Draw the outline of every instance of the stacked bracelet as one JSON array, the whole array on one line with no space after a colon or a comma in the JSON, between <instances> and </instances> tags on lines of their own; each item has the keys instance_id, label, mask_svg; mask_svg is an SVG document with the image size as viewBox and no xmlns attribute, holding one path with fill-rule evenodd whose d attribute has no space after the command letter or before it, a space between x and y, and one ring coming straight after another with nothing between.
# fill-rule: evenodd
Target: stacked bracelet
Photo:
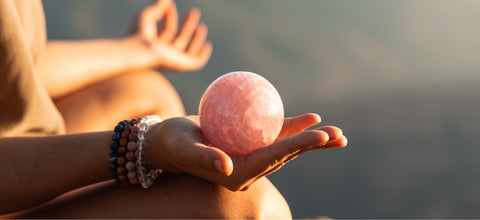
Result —
<instances>
[{"instance_id":1,"label":"stacked bracelet","mask_svg":"<svg viewBox=\"0 0 480 220\"><path fill-rule=\"evenodd\" d=\"M138 120L132 119L134 120L125 120L118 123L114 130L114 134L112 137L111 151L110 158L110 168L112 169L112 173L116 180L118 182L122 183L126 185L135 185L139 184L136 172L136 164L135 166L136 159L135 154L137 137L138 129ZM134 146L132 149L132 145Z\"/></svg>"},{"instance_id":2,"label":"stacked bracelet","mask_svg":"<svg viewBox=\"0 0 480 220\"><path fill-rule=\"evenodd\" d=\"M145 137L149 127L152 124L161 122L161 119L157 116L152 115L139 118L140 119L125 120L118 123L113 132L110 157L110 168L117 183L122 183L126 185L142 185L142 187L147 188L152 185L154 181L163 170L157 169L153 169L147 172L144 159L143 158L145 154L143 148L146 144Z\"/></svg>"}]
</instances>

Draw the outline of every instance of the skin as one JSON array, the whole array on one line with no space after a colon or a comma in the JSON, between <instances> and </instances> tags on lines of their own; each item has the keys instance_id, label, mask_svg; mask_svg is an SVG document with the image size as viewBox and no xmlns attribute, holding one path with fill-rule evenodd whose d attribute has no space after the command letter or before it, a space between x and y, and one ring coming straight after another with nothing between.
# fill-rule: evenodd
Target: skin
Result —
<instances>
[{"instance_id":1,"label":"skin","mask_svg":"<svg viewBox=\"0 0 480 220\"><path fill-rule=\"evenodd\" d=\"M200 177L231 191L246 191L265 176L278 169L286 163L304 152L320 149L335 148L346 146L346 139L339 128L328 126L314 130L302 131L310 126L318 123L319 116L315 114L306 114L293 118L286 118L279 140L272 144L247 155L230 157L216 148L207 146L201 132L195 117L169 119L152 127L147 134L146 160L153 167L157 167L173 173L186 173ZM7 213L41 204L61 194L81 187L111 179L111 172L108 168L108 157L109 149L105 147L109 145L113 131L104 132L86 133L41 137L23 137L3 138L0 144L1 153L0 159L6 165L0 167L0 173L4 173L3 180L0 184L0 213ZM214 165L216 160L223 161L221 166ZM72 161L68 158L82 158ZM179 193L178 189L173 191Z\"/></svg>"},{"instance_id":2,"label":"skin","mask_svg":"<svg viewBox=\"0 0 480 220\"><path fill-rule=\"evenodd\" d=\"M212 46L206 39L207 27L199 21L200 15L197 9L190 10L179 29L175 5L171 0L158 1L140 11L130 36L117 40L110 39L66 42L49 42L36 64L29 55L25 42L19 42L21 30L14 29L22 25L9 14L16 9L13 1L0 1L0 33L10 33L0 36L0 53L7 56L0 60L1 83L0 100L4 112L21 112L20 119L41 120L35 114L35 108L18 109L15 102L3 98L15 93L14 78L5 77L4 71L19 73L19 79L32 82L22 95L31 91L37 106L46 106L56 113L55 105L64 117L68 134L33 137L2 137L0 143L0 155L2 180L0 184L0 214L8 214L0 217L37 218L260 218L287 219L291 217L288 205L281 195L265 177L298 156L312 150L343 147L348 142L339 128L328 126L306 131L307 127L320 123L320 116L311 113L285 119L281 134L276 142L247 155L230 157L220 150L207 145L198 125L197 116L182 117L184 113L182 104L175 90L165 78L152 69L159 68L180 71L196 70L204 66L210 57ZM112 183L108 157L113 127L120 120L153 113L161 116L166 120L151 127L147 134L146 159L150 167L162 169L170 173L160 178L150 189L131 188ZM157 31L156 23L162 19L165 25ZM48 118L39 124L50 125ZM26 39L33 38L26 30ZM49 96L53 98L55 106L50 101ZM17 126L12 132L22 128Z\"/></svg>"},{"instance_id":3,"label":"skin","mask_svg":"<svg viewBox=\"0 0 480 220\"><path fill-rule=\"evenodd\" d=\"M192 219L210 218L219 219L287 219L292 217L287 204L281 195L266 178L261 179L248 191L233 192L204 180L184 174L168 174L147 190L131 188L127 189L110 181L101 183L66 194L42 206L20 213L16 213L13 217L26 219L31 218L125 218Z\"/></svg>"},{"instance_id":4,"label":"skin","mask_svg":"<svg viewBox=\"0 0 480 220\"><path fill-rule=\"evenodd\" d=\"M156 114L165 119L185 115L183 105L177 93L168 80L153 69L158 69L181 72L198 70L208 62L212 51L212 45L207 39L208 28L205 24L200 22L200 12L196 7L187 13L181 26L178 25L178 17L175 3L170 0L157 1L140 11L135 21L130 35L121 39L110 39L75 41L49 41L42 55L38 61L37 67L40 80L62 114L66 123L67 133L107 130L121 118L132 118L147 114ZM165 23L159 30L156 24L161 21Z\"/></svg>"},{"instance_id":5,"label":"skin","mask_svg":"<svg viewBox=\"0 0 480 220\"><path fill-rule=\"evenodd\" d=\"M307 128L316 124L320 123L320 118L317 114L309 113L293 118L286 118L281 132L277 141L272 144L259 149L249 154L245 155L230 157L220 150L216 148L208 146L199 126L198 125L198 117L180 118L169 120L152 129L156 129L172 138L162 138L157 140L167 149L151 152L151 156L157 156L163 158L158 165L171 172L178 172L183 171L206 179L224 186L233 191L242 190L246 190L257 180L279 169L286 163L306 152L321 149L346 147L347 141L340 128L331 126L327 126L314 130L303 131ZM199 169L199 163L203 167L212 167L208 170L204 169ZM173 149L167 146L178 146ZM195 160L196 164L188 163Z\"/></svg>"},{"instance_id":6,"label":"skin","mask_svg":"<svg viewBox=\"0 0 480 220\"><path fill-rule=\"evenodd\" d=\"M196 8L189 11L186 15L182 26L178 27L178 18L175 3L170 0L162 0L148 6L140 11L135 21L130 35L121 39L109 39L74 41L49 41L43 53L38 62L37 67L40 79L51 97L56 98L64 96L95 83L130 72L155 68L176 71L194 71L203 67L209 60L212 50L212 45L207 39L208 28L204 23L200 23L200 11ZM157 23L163 20L165 24L161 29L157 31Z\"/></svg>"}]
</instances>

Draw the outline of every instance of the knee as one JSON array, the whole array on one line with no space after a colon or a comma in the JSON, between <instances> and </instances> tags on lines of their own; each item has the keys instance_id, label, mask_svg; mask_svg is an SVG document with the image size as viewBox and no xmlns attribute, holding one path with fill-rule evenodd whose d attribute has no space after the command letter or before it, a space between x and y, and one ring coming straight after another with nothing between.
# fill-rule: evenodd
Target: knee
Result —
<instances>
[{"instance_id":1,"label":"knee","mask_svg":"<svg viewBox=\"0 0 480 220\"><path fill-rule=\"evenodd\" d=\"M192 176L183 174L175 174L164 179L161 184L155 186L163 189L176 188L175 192L175 200L170 200L169 204L177 204L176 207L188 207L188 211L184 210L180 213L171 209L170 210L174 211L166 216L170 217L191 218L198 219L202 218L225 219L292 219L289 207L287 203L283 197L270 181L266 178L261 178L247 190L243 191L231 191L226 188Z\"/></svg>"},{"instance_id":2,"label":"knee","mask_svg":"<svg viewBox=\"0 0 480 220\"><path fill-rule=\"evenodd\" d=\"M182 116L185 114L183 104L177 92L173 86L168 80L168 79L158 72L151 70L145 70L143 71L126 74L118 78L122 82L117 84L122 86L116 89L117 92L125 95L132 104L132 112L141 112L142 115L147 114L159 114L163 119L173 117Z\"/></svg>"},{"instance_id":3,"label":"knee","mask_svg":"<svg viewBox=\"0 0 480 220\"><path fill-rule=\"evenodd\" d=\"M10 216L20 218L154 218L165 218L202 219L206 218L215 219L291 219L291 214L287 203L271 182L264 178L260 179L247 190L233 192L225 188L186 174L163 175L160 180L149 189L130 188L114 184L110 181L98 184L68 193L40 207Z\"/></svg>"},{"instance_id":4,"label":"knee","mask_svg":"<svg viewBox=\"0 0 480 220\"><path fill-rule=\"evenodd\" d=\"M291 213L288 205L284 198L272 183L266 178L261 178L247 190L234 192L228 190L222 187L218 187L217 195L217 199L221 205L219 207L219 217L226 218L258 219L291 219Z\"/></svg>"},{"instance_id":5,"label":"knee","mask_svg":"<svg viewBox=\"0 0 480 220\"><path fill-rule=\"evenodd\" d=\"M265 177L257 181L258 186L253 186L253 194L260 194L261 196L258 201L258 205L260 208L257 213L257 217L261 219L291 219L292 217L291 212L289 206L287 202L283 196L271 182Z\"/></svg>"}]
</instances>

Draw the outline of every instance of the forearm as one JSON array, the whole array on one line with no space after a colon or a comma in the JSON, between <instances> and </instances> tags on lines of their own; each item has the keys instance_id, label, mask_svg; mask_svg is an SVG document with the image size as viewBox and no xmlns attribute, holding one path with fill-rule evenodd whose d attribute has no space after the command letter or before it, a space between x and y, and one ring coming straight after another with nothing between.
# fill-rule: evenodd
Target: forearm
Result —
<instances>
[{"instance_id":1,"label":"forearm","mask_svg":"<svg viewBox=\"0 0 480 220\"><path fill-rule=\"evenodd\" d=\"M87 185L109 179L112 176L108 167L109 163L108 155L112 132L99 132L97 133L87 133L68 135L37 137L26 137L2 138L0 142L0 160L3 164L0 168L0 173L2 173L2 181L0 181L0 214L15 211L33 206L49 200L65 192Z\"/></svg>"},{"instance_id":2,"label":"forearm","mask_svg":"<svg viewBox=\"0 0 480 220\"><path fill-rule=\"evenodd\" d=\"M85 86L114 76L117 74L137 69L149 68L152 64L152 57L148 55L143 45L139 41L132 38L125 38L121 39L107 39L76 41L49 41L37 64L38 71L42 82L51 96L60 96Z\"/></svg>"}]
</instances>

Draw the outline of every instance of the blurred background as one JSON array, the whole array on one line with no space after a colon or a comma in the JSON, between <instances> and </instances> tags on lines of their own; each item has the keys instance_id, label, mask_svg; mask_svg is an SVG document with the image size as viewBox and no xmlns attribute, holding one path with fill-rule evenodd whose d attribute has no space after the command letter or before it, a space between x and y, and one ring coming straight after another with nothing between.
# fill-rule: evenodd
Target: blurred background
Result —
<instances>
[{"instance_id":1,"label":"blurred background","mask_svg":"<svg viewBox=\"0 0 480 220\"><path fill-rule=\"evenodd\" d=\"M404 0L389 1L377 0L332 0L220 1L216 0L202 1L183 0L177 3L181 14L194 5L202 10L202 20L209 25L209 39L213 42L214 52L208 65L198 73L166 74L182 97L188 114L197 114L199 101L203 92L212 81L224 73L239 70L256 72L269 79L282 96L287 117L309 112L321 113L323 123L341 127L349 139L349 147L313 152L300 157L269 177L289 202L294 218L312 218L325 215L336 218L480 218L480 160L476 159L480 152L479 144L474 141L479 137L480 79L480 1L457 0L453 1L426 0L422 1ZM135 14L151 1L115 0L62 0L44 0L49 38L57 39L119 38L125 36Z\"/></svg>"}]
</instances>

